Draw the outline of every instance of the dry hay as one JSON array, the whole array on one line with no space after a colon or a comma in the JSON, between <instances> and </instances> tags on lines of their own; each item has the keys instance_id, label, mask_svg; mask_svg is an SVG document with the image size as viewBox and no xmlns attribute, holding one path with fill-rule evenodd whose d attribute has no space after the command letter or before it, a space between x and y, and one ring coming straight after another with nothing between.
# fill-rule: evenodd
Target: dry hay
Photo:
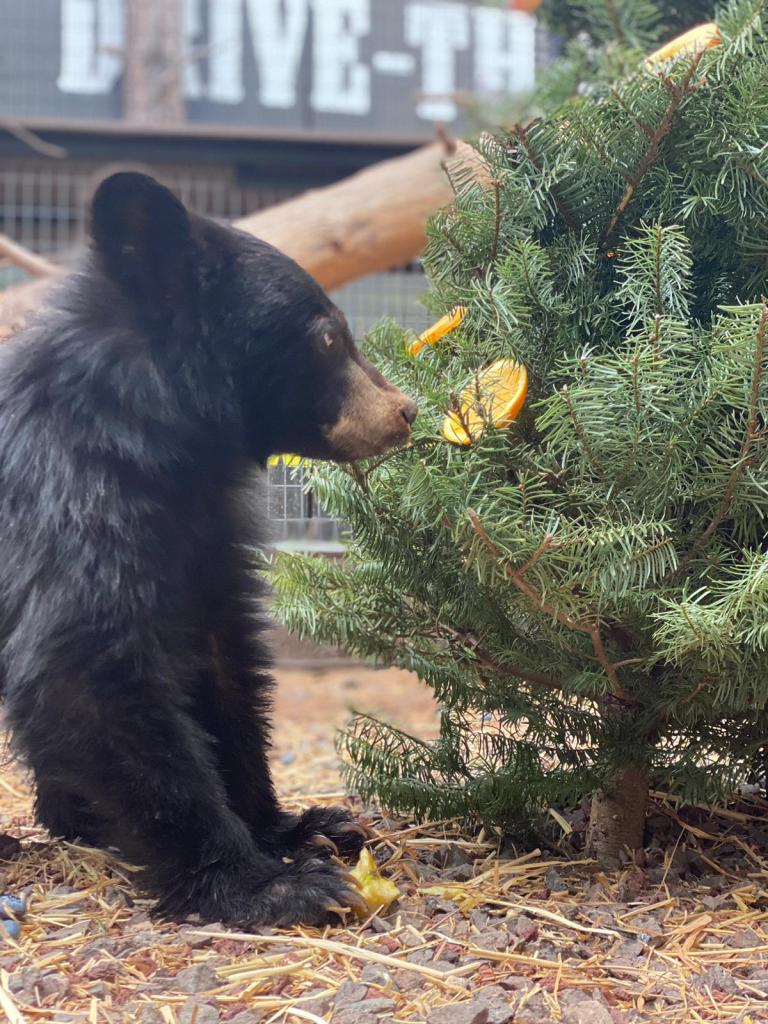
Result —
<instances>
[{"instance_id":1,"label":"dry hay","mask_svg":"<svg viewBox=\"0 0 768 1024\"><path fill-rule=\"evenodd\" d=\"M661 839L644 861L614 876L601 875L590 863L540 850L501 856L491 836L464 837L452 821L420 826L368 816L376 858L401 889L401 900L384 917L325 931L302 929L253 935L193 923L177 926L152 921L149 902L136 897L128 870L96 851L51 841L31 823L31 792L18 769L0 775L0 830L21 837L24 852L6 864L2 889L26 891L31 908L19 943L0 946L0 1015L12 1022L137 1022L141 1024L212 1024L215 1020L374 1024L377 1020L439 1024L549 1024L630 1024L640 1022L768 1022L768 830L764 833L768 804L753 796L728 809L682 808L657 793L652 820ZM344 716L347 701L397 717L400 723L427 732L434 727L434 710L427 695L402 673L372 673L357 669L319 674L283 673L279 702L276 769L279 788L293 806L337 802L342 797L332 747L332 726Z\"/></svg>"}]
</instances>

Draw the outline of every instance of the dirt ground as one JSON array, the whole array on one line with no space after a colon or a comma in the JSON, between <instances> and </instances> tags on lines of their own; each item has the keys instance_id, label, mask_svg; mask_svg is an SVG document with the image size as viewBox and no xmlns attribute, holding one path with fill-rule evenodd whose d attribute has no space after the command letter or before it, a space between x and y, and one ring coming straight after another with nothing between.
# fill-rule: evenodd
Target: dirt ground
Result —
<instances>
[{"instance_id":1,"label":"dirt ground","mask_svg":"<svg viewBox=\"0 0 768 1024\"><path fill-rule=\"evenodd\" d=\"M496 836L463 836L451 822L417 826L351 804L373 829L372 850L385 875L397 884L401 897L386 913L344 928L244 934L193 922L179 926L156 922L130 884L130 870L91 850L52 842L31 820L31 793L21 770L11 765L0 774L0 832L22 841L0 843L0 890L26 893L30 908L18 943L0 940L0 1020L96 1024L196 1024L317 1021L335 1024L378 1024L391 1021L436 1024L634 1024L642 1022L768 1022L768 804L754 796L728 808L681 808L657 793L650 820L654 842L638 863L613 876L603 875L578 854L578 817L563 821L563 850L506 850L499 856ZM279 791L291 807L345 800L333 746L333 729L344 722L351 707L375 713L426 736L436 729L436 710L426 689L406 673L346 667L313 672L279 671L274 762Z\"/></svg>"}]
</instances>

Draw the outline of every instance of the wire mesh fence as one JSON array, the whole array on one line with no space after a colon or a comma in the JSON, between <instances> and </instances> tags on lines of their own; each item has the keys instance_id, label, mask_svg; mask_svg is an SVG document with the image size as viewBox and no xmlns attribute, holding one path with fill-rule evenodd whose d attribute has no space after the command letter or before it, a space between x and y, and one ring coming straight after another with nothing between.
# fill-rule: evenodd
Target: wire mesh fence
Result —
<instances>
[{"instance_id":1,"label":"wire mesh fence","mask_svg":"<svg viewBox=\"0 0 768 1024\"><path fill-rule=\"evenodd\" d=\"M106 172L103 164L93 161L52 162L32 159L0 160L0 231L35 252L65 263L84 241L86 201L97 179ZM230 165L195 167L167 164L151 166L151 172L176 192L192 211L226 221L287 199L298 190L289 186L241 183ZM307 487L302 469L281 463L268 469L267 496L272 538L276 544L331 551L338 549L344 529L325 513ZM429 318L418 300L425 287L423 272L418 264L390 272L373 274L340 288L333 296L358 339L383 317L390 317L418 332ZM0 262L0 289L24 279L24 273L13 264Z\"/></svg>"}]
</instances>

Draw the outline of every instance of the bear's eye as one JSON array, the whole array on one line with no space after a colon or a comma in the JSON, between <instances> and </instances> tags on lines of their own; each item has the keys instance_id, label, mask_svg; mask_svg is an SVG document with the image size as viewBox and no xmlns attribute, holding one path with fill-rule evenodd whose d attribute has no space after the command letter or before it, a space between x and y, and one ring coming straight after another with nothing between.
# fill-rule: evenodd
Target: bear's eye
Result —
<instances>
[{"instance_id":1,"label":"bear's eye","mask_svg":"<svg viewBox=\"0 0 768 1024\"><path fill-rule=\"evenodd\" d=\"M334 342L334 338L329 332L325 332L323 336L323 340L326 346L326 347L330 348Z\"/></svg>"}]
</instances>

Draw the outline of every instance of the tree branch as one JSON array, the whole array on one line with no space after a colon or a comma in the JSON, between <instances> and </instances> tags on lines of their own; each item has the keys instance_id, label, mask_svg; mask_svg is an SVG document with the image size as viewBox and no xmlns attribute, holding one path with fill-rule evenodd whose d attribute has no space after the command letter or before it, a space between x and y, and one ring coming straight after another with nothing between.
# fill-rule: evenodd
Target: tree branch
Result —
<instances>
[{"instance_id":1,"label":"tree branch","mask_svg":"<svg viewBox=\"0 0 768 1024\"><path fill-rule=\"evenodd\" d=\"M706 545L717 529L722 523L730 510L739 482L751 464L750 454L754 444L764 439L764 434L757 429L759 412L760 393L764 371L763 366L766 349L766 337L768 333L768 302L763 301L762 309L756 338L751 387L749 412L738 460L730 475L719 505L709 524L680 561L675 571L669 575L669 579L674 579Z\"/></svg>"},{"instance_id":2,"label":"tree branch","mask_svg":"<svg viewBox=\"0 0 768 1024\"><path fill-rule=\"evenodd\" d=\"M4 258L13 264L21 268L31 275L37 277L46 277L56 272L54 264L17 243L4 234L0 233L0 257Z\"/></svg>"},{"instance_id":3,"label":"tree branch","mask_svg":"<svg viewBox=\"0 0 768 1024\"><path fill-rule=\"evenodd\" d=\"M537 119L532 121L525 127L518 123L512 128L512 133L519 141L527 157L540 176L543 172L543 167L533 152L527 137L530 130L538 121ZM549 190L556 207L568 227L575 232L580 231L580 226L568 208L559 197L553 186Z\"/></svg>"},{"instance_id":4,"label":"tree branch","mask_svg":"<svg viewBox=\"0 0 768 1024\"><path fill-rule=\"evenodd\" d=\"M66 148L47 142L17 119L4 116L0 120L0 130L4 131L35 152L43 156L54 159L63 159L68 155Z\"/></svg>"},{"instance_id":5,"label":"tree branch","mask_svg":"<svg viewBox=\"0 0 768 1024\"><path fill-rule=\"evenodd\" d=\"M544 539L535 553L521 568L517 569L503 562L502 552L488 534L474 510L468 508L467 513L474 531L484 545L502 565L506 575L519 590L524 593L539 611L549 615L567 628L588 635L592 642L596 658L608 677L613 695L616 699L628 704L634 703L633 699L623 686L618 678L615 665L610 661L605 650L600 629L598 615L592 621L576 619L548 603L524 577L524 573L552 546L553 538L549 533Z\"/></svg>"},{"instance_id":6,"label":"tree branch","mask_svg":"<svg viewBox=\"0 0 768 1024\"><path fill-rule=\"evenodd\" d=\"M649 143L637 169L629 178L623 196L598 240L598 251L603 251L629 206L635 197L640 184L648 171L655 164L661 144L672 128L675 116L685 99L694 92L696 87L691 82L705 51L701 50L695 56L680 86L664 75L660 76L662 83L670 95L670 100L658 126L649 138Z\"/></svg>"}]
</instances>

